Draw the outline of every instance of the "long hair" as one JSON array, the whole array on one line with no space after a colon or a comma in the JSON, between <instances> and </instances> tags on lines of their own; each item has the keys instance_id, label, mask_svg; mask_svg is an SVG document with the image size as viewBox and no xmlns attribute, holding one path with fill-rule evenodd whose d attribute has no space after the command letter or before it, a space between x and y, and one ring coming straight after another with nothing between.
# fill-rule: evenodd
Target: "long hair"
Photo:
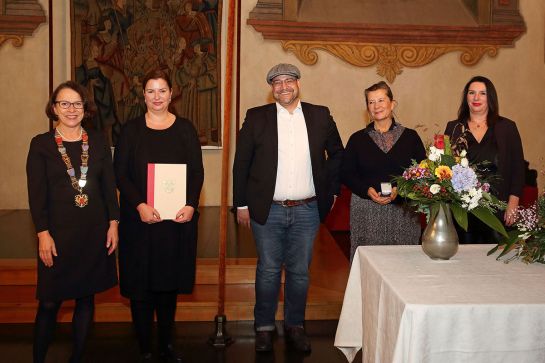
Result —
<instances>
[{"instance_id":1,"label":"long hair","mask_svg":"<svg viewBox=\"0 0 545 363\"><path fill-rule=\"evenodd\" d=\"M467 100L467 95L470 85L475 82L479 82L485 84L487 95L488 112L487 115L487 126L493 126L499 118L499 107L497 93L495 88L492 82L487 78L483 76L475 76L469 80L465 86L462 93L461 102L458 112L458 122L465 123L470 119L470 113L469 106Z\"/></svg>"}]
</instances>

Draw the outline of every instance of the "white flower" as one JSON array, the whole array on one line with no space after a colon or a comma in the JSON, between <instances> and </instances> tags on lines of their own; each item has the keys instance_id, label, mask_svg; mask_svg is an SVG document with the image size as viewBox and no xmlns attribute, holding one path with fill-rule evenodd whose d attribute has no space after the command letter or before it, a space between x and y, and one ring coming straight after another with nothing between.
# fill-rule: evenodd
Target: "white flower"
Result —
<instances>
[{"instance_id":1,"label":"white flower","mask_svg":"<svg viewBox=\"0 0 545 363\"><path fill-rule=\"evenodd\" d=\"M436 184L432 184L434 185L431 185L429 190L430 190L431 193L435 195L435 194L439 193L439 192L441 189L440 185Z\"/></svg>"},{"instance_id":2,"label":"white flower","mask_svg":"<svg viewBox=\"0 0 545 363\"><path fill-rule=\"evenodd\" d=\"M441 155L444 154L444 149L440 149L433 146L430 146L430 153L439 154Z\"/></svg>"},{"instance_id":3,"label":"white flower","mask_svg":"<svg viewBox=\"0 0 545 363\"><path fill-rule=\"evenodd\" d=\"M527 233L525 233L518 235L518 237L524 240L528 239L531 235L532 234L525 232Z\"/></svg>"},{"instance_id":4,"label":"white flower","mask_svg":"<svg viewBox=\"0 0 545 363\"><path fill-rule=\"evenodd\" d=\"M464 158L461 159L460 164L460 165L464 167L468 167L469 165L468 159L464 157Z\"/></svg>"},{"instance_id":5,"label":"white flower","mask_svg":"<svg viewBox=\"0 0 545 363\"><path fill-rule=\"evenodd\" d=\"M475 188L472 188L468 191L463 193L460 197L463 203L462 202L462 207L467 209L469 211L479 206L479 202L482 198L482 191L479 187L479 189Z\"/></svg>"},{"instance_id":6,"label":"white flower","mask_svg":"<svg viewBox=\"0 0 545 363\"><path fill-rule=\"evenodd\" d=\"M466 154L467 156L467 151L465 150L463 150L461 151L459 156L463 158L465 158Z\"/></svg>"},{"instance_id":7,"label":"white flower","mask_svg":"<svg viewBox=\"0 0 545 363\"><path fill-rule=\"evenodd\" d=\"M435 162L440 160L441 156L442 155L444 154L444 150L443 149L439 149L433 146L430 146L429 150L429 154L428 159Z\"/></svg>"}]
</instances>

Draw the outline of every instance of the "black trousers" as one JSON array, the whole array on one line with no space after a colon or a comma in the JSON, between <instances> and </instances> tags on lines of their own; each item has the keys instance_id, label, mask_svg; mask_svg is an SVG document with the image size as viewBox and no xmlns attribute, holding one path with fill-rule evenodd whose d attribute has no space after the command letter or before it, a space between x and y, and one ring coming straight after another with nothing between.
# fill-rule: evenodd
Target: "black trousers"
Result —
<instances>
[{"instance_id":1,"label":"black trousers","mask_svg":"<svg viewBox=\"0 0 545 363\"><path fill-rule=\"evenodd\" d=\"M141 354L147 354L151 352L151 338L154 314L155 313L157 317L158 343L159 350L162 352L168 351L169 347L172 343L172 333L176 309L177 295L177 291L169 291L165 292L149 292L147 299L130 299L131 314L138 341Z\"/></svg>"}]
</instances>

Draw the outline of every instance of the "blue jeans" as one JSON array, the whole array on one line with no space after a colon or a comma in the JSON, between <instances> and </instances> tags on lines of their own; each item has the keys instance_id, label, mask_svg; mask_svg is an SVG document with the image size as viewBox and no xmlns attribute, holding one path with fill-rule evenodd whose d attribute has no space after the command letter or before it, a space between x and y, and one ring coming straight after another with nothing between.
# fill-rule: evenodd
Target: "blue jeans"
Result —
<instances>
[{"instance_id":1,"label":"blue jeans","mask_svg":"<svg viewBox=\"0 0 545 363\"><path fill-rule=\"evenodd\" d=\"M261 225L251 219L252 230L255 239L258 256L255 287L256 301L254 312L256 330L273 330L275 326L275 314L277 309L279 292L281 284L281 272L283 265L285 269L284 304L284 327L300 326L304 324L307 294L309 283L309 268L312 256L313 244L320 223L317 202L313 202L293 207L283 207L272 203L268 218L265 225Z\"/></svg>"}]
</instances>

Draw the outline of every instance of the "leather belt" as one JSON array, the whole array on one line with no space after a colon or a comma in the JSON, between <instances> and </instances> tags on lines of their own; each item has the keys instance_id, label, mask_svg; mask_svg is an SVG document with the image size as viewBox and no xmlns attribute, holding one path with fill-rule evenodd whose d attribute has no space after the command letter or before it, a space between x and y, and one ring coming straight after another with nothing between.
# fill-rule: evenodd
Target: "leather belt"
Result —
<instances>
[{"instance_id":1,"label":"leather belt","mask_svg":"<svg viewBox=\"0 0 545 363\"><path fill-rule=\"evenodd\" d=\"M294 200L274 201L271 203L279 205L283 207L293 207L310 203L311 202L316 200L317 198L316 196L301 200Z\"/></svg>"}]
</instances>

